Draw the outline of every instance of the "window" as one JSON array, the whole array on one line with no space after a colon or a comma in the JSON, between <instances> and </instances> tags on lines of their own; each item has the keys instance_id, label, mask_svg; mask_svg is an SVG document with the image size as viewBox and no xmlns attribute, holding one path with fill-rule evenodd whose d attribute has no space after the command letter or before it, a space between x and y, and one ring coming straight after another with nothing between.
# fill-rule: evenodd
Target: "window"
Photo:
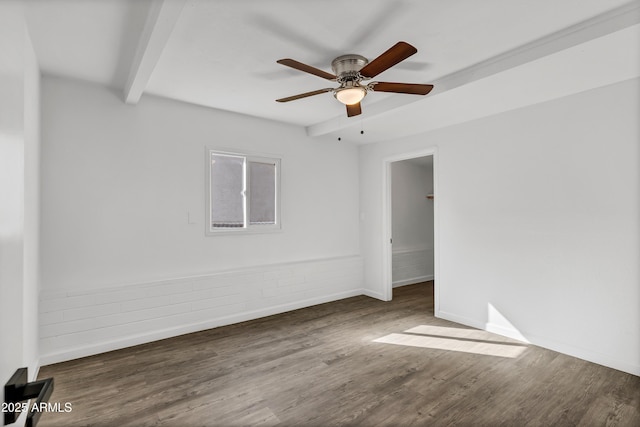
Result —
<instances>
[{"instance_id":1,"label":"window","mask_svg":"<svg viewBox=\"0 0 640 427\"><path fill-rule=\"evenodd\" d=\"M208 186L207 221L209 233L247 231L270 231L280 229L279 196L279 179L280 159L258 156L216 151L207 149L208 166L207 170Z\"/></svg>"}]
</instances>

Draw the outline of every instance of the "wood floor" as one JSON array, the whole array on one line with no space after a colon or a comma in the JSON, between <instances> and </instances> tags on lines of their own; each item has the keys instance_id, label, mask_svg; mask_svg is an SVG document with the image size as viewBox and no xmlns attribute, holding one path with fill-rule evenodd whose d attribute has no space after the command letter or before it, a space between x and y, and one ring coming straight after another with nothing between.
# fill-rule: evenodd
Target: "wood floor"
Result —
<instances>
[{"instance_id":1,"label":"wood floor","mask_svg":"<svg viewBox=\"0 0 640 427\"><path fill-rule=\"evenodd\" d=\"M551 351L433 318L433 284L429 282L395 289L393 301L386 303L362 296L225 327L223 327L41 368L40 377L55 377L55 390L50 402L72 403L71 413L44 413L38 426L335 426L339 425L378 426L640 426L640 378Z\"/></svg>"}]
</instances>

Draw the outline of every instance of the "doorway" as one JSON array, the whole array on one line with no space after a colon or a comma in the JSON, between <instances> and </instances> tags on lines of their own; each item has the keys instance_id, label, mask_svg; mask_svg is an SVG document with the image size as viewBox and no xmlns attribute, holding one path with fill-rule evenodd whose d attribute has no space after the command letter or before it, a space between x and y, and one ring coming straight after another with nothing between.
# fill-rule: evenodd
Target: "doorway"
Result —
<instances>
[{"instance_id":1,"label":"doorway","mask_svg":"<svg viewBox=\"0 0 640 427\"><path fill-rule=\"evenodd\" d=\"M436 281L438 273L437 204L437 154L434 148L426 151L391 157L384 160L384 177L383 244L383 281L386 300L392 300L394 288L426 282L433 281L434 301L434 310L437 314L438 300L438 286Z\"/></svg>"}]
</instances>

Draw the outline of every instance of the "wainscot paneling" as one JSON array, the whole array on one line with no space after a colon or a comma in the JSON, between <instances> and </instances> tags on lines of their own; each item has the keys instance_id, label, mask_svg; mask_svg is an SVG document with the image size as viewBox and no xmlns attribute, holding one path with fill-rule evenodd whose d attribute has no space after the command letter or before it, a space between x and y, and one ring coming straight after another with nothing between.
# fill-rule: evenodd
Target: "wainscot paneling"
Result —
<instances>
[{"instance_id":1,"label":"wainscot paneling","mask_svg":"<svg viewBox=\"0 0 640 427\"><path fill-rule=\"evenodd\" d=\"M78 289L42 292L40 296L40 360L42 365L50 364L210 328L239 322L363 294L363 262L360 256L351 256L263 266L153 282L106 288L82 290Z\"/></svg>"},{"instance_id":2,"label":"wainscot paneling","mask_svg":"<svg viewBox=\"0 0 640 427\"><path fill-rule=\"evenodd\" d=\"M429 248L405 248L401 249L394 249L392 255L392 267L393 287L408 285L423 282L429 280L433 280L434 274L433 249Z\"/></svg>"}]
</instances>

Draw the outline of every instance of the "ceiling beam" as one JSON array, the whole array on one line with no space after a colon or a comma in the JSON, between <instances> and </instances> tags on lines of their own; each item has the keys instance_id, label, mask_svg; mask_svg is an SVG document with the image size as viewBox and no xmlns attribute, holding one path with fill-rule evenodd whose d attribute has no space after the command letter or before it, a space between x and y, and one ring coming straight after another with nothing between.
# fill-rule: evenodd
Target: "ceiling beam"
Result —
<instances>
[{"instance_id":1,"label":"ceiling beam","mask_svg":"<svg viewBox=\"0 0 640 427\"><path fill-rule=\"evenodd\" d=\"M431 82L423 82L434 84L434 90L425 98L417 96L391 96L383 100L363 106L363 119L371 119L395 109L414 102L431 98L438 94L518 66L623 29L640 23L640 2L633 1L622 6L539 39L494 57ZM310 136L320 136L341 130L354 123L342 115L328 120L307 126L306 133Z\"/></svg>"},{"instance_id":2,"label":"ceiling beam","mask_svg":"<svg viewBox=\"0 0 640 427\"><path fill-rule=\"evenodd\" d=\"M124 90L124 99L127 104L137 104L141 97L179 17L187 0L154 0L152 4L139 40L136 51Z\"/></svg>"}]
</instances>

